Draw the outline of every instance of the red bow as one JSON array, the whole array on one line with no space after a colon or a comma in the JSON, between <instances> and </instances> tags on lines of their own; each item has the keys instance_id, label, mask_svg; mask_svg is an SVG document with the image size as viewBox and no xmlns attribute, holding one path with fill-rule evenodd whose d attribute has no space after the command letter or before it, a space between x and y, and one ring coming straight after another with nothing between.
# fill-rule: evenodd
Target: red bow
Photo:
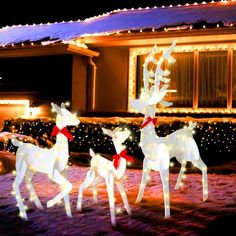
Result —
<instances>
[{"instance_id":1,"label":"red bow","mask_svg":"<svg viewBox=\"0 0 236 236\"><path fill-rule=\"evenodd\" d=\"M116 169L119 167L120 158L124 158L125 159L129 162L134 163L134 158L131 156L127 155L127 151L125 150L121 151L120 154L117 154L112 156L114 160L113 164Z\"/></svg>"},{"instance_id":2,"label":"red bow","mask_svg":"<svg viewBox=\"0 0 236 236\"><path fill-rule=\"evenodd\" d=\"M155 125L154 126L156 125L158 119L154 117L155 118L151 118L149 115L147 119L141 126L141 129L145 127L151 122Z\"/></svg>"},{"instance_id":3,"label":"red bow","mask_svg":"<svg viewBox=\"0 0 236 236\"><path fill-rule=\"evenodd\" d=\"M53 128L51 135L51 137L55 136L59 133L61 133L68 138L68 139L73 140L73 136L68 132L66 127L65 127L62 129L61 130L55 125Z\"/></svg>"}]
</instances>

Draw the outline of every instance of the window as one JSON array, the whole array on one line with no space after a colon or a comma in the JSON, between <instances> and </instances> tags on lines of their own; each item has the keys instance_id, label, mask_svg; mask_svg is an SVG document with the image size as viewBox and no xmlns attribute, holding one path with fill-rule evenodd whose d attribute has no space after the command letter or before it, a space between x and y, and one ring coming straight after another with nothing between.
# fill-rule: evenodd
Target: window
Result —
<instances>
[{"instance_id":1,"label":"window","mask_svg":"<svg viewBox=\"0 0 236 236\"><path fill-rule=\"evenodd\" d=\"M233 79L232 77L233 81L233 87L232 92L233 96L232 100L233 98L233 108L236 108L236 51L233 51Z\"/></svg>"},{"instance_id":2,"label":"window","mask_svg":"<svg viewBox=\"0 0 236 236\"><path fill-rule=\"evenodd\" d=\"M199 99L198 103L198 107L222 107L226 108L227 102L227 79L228 75L227 70L228 70L227 61L227 51L218 51L212 52L199 52L199 82L198 86L199 90L198 93L199 93L198 97Z\"/></svg>"},{"instance_id":3,"label":"window","mask_svg":"<svg viewBox=\"0 0 236 236\"><path fill-rule=\"evenodd\" d=\"M193 101L193 61L194 59L192 51L188 53L173 53L174 58L176 59L176 63L169 63L165 62L163 65L163 69L167 69L171 72L169 76L171 80L169 89L174 89L178 91L174 93L168 93L165 100L173 102L173 107L192 107ZM142 76L143 69L143 65L147 55L141 55L137 57L137 86L136 90L137 92L136 96L139 97L141 89L143 86L143 74ZM156 57L158 60L161 55L157 53Z\"/></svg>"},{"instance_id":4,"label":"window","mask_svg":"<svg viewBox=\"0 0 236 236\"><path fill-rule=\"evenodd\" d=\"M193 70L193 53L173 53L174 58L176 59L176 63L168 63L167 69L171 72L169 76L171 80L169 88L177 90L177 92L173 93L168 93L167 101L169 101L173 102L173 106L176 107L192 107L193 103L193 75L194 77Z\"/></svg>"},{"instance_id":5,"label":"window","mask_svg":"<svg viewBox=\"0 0 236 236\"><path fill-rule=\"evenodd\" d=\"M202 45L193 50L187 47L182 49L177 47L173 55L176 59L176 63L170 64L164 61L162 69L168 69L170 72L169 78L171 79L169 88L177 90L177 93L168 93L165 98L168 101L174 102L172 106L161 111L172 112L190 112L217 113L227 111L232 107L233 108L232 112L236 112L236 50L231 51L231 45L219 45L217 50L216 44L211 47ZM140 92L143 87L143 65L147 56L150 51L150 48L134 48L130 50L130 59L129 63L130 67L129 76L129 100L139 96ZM156 59L160 58L162 51L167 48L158 48ZM150 70L152 65L151 64L149 68ZM223 46L225 49L221 50Z\"/></svg>"}]
</instances>

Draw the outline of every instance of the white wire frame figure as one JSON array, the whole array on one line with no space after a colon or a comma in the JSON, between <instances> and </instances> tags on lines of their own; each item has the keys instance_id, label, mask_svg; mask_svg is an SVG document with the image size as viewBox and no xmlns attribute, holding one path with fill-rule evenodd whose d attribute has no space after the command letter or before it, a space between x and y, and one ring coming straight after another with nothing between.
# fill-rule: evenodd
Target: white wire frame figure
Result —
<instances>
[{"instance_id":1,"label":"white wire frame figure","mask_svg":"<svg viewBox=\"0 0 236 236\"><path fill-rule=\"evenodd\" d=\"M163 193L164 198L165 218L170 217L170 210L169 187L169 176L170 154L168 147L164 142L160 142L156 134L155 129L155 125L157 121L155 117L157 103L163 104L161 105L166 106L172 105L164 100L163 99L168 91L167 91L169 79L165 77L168 76L170 72L165 70L164 72L161 67L163 62L167 59L174 61L176 60L170 55L174 49L176 42L174 41L170 47L166 50L163 53L159 60L155 59L155 55L157 51L156 44L153 48L151 52L147 57L143 66L143 74L144 88L139 99L135 99L131 100L130 105L140 113L144 114L144 121L141 127L141 133L140 144L142 151L144 155L142 179L140 185L139 192L136 201L136 203L140 202L142 198L145 186L146 186L151 170L159 171L162 183ZM151 61L156 67L155 72L149 71L148 66Z\"/></svg>"},{"instance_id":2,"label":"white wire frame figure","mask_svg":"<svg viewBox=\"0 0 236 236\"><path fill-rule=\"evenodd\" d=\"M132 157L127 155L125 148L122 144L128 138L130 134L130 130L121 130L117 127L114 131L108 129L102 128L103 132L112 138L113 143L115 147L117 154L113 156L114 160L113 162L105 158L98 154L95 154L93 150L90 148L91 162L91 166L89 170L86 175L85 179L81 185L80 184L78 195L77 210L80 211L82 210L82 206L83 190L91 186L93 190L93 197L94 203L98 203L97 197L97 193L96 186L105 180L109 200L111 220L112 225L116 227L116 219L115 215L116 211L115 208L114 187L115 182L120 193L126 210L129 216L131 214L131 210L128 201L124 185L124 177L126 169L127 162L132 162L134 161Z\"/></svg>"},{"instance_id":3,"label":"white wire frame figure","mask_svg":"<svg viewBox=\"0 0 236 236\"><path fill-rule=\"evenodd\" d=\"M67 131L66 126L77 126L80 122L76 115L67 110L63 102L60 107L53 103L51 103L52 107L57 113L56 120L56 124L53 128L52 136L56 136L56 144L51 148L42 148L30 143L24 143L14 138L10 139L14 145L19 147L16 153L16 176L13 185L13 192L16 198L20 217L26 220L28 219L26 211L20 191L19 187L24 178L30 193L30 199L33 200L38 209L44 209L36 193L32 183L32 177L37 172L47 174L50 179L61 187L61 192L52 199L47 202L47 208L51 207L58 203L63 199L64 199L66 213L68 217L72 217L69 197L69 193L72 188L72 184L67 179L67 165L69 154L68 138L73 140L73 136Z\"/></svg>"},{"instance_id":4,"label":"white wire frame figure","mask_svg":"<svg viewBox=\"0 0 236 236\"><path fill-rule=\"evenodd\" d=\"M187 161L192 161L195 166L202 170L203 176L202 180L203 184L203 200L206 200L208 195L206 166L202 161L200 157L197 145L192 136L192 131L196 124L190 124L187 128L178 130L175 132L165 137L157 137L155 130L155 125L157 121L155 117L156 109L156 105L159 103L165 107L173 104L163 99L167 92L168 84L170 80L166 77L171 73L166 70L162 70L161 66L165 59L171 62L175 62L175 60L171 55L172 52L176 44L175 40L167 50L165 50L158 61L154 57L157 51L156 45L152 50L145 62L143 68L144 90L139 99L131 100L131 106L144 115L144 120L141 131L141 140L140 145L145 157L143 163L143 173L138 195L135 203L141 202L145 187L151 170L159 170L160 172L163 187L165 206L165 217L170 217L169 202L169 186L168 166L170 162L166 158L171 158L175 156L182 166L180 172L175 189L178 189L182 178L185 167ZM148 70L148 64L151 62L156 65L156 69L155 73ZM165 145L164 158L162 155L161 151L155 150L160 144ZM161 160L163 160L163 167L161 164ZM163 85L160 90L160 85Z\"/></svg>"}]
</instances>

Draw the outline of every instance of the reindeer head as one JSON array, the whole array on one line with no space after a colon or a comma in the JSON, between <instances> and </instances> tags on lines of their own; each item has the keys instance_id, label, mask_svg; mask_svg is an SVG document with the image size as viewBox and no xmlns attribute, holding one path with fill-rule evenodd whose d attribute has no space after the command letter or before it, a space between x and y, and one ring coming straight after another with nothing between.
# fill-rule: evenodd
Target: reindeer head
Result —
<instances>
[{"instance_id":1,"label":"reindeer head","mask_svg":"<svg viewBox=\"0 0 236 236\"><path fill-rule=\"evenodd\" d=\"M111 137L113 142L119 142L121 144L129 137L130 133L130 131L128 130L120 130L120 128L116 127L113 131L108 129L102 128L102 129L104 133L105 134Z\"/></svg>"},{"instance_id":2,"label":"reindeer head","mask_svg":"<svg viewBox=\"0 0 236 236\"><path fill-rule=\"evenodd\" d=\"M56 125L61 128L68 126L75 126L79 125L80 121L77 117L76 114L72 114L71 112L67 110L63 102L61 105L61 107L53 103L51 103L52 108L56 111L57 115L56 121Z\"/></svg>"},{"instance_id":3,"label":"reindeer head","mask_svg":"<svg viewBox=\"0 0 236 236\"><path fill-rule=\"evenodd\" d=\"M151 116L155 116L156 104L160 103L161 105L166 107L172 105L172 103L168 102L163 99L168 91L167 89L169 86L168 84L170 80L166 77L171 73L169 71L161 69L161 65L166 58L169 61L174 62L175 60L171 55L172 52L176 44L175 40L170 47L165 51L163 53L159 60L156 60L154 57L157 51L156 44L150 53L147 57L143 66L143 72L144 88L139 99L135 99L131 100L130 105L139 112L146 115ZM148 70L148 64L151 62L156 65L155 73ZM162 81L162 87L160 87Z\"/></svg>"}]
</instances>

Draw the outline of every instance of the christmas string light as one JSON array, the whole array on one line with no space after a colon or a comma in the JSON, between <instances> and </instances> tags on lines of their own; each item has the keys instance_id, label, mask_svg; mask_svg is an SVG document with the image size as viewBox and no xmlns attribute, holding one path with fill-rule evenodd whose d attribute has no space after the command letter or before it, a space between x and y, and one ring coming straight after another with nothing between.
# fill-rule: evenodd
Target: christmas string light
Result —
<instances>
[{"instance_id":1,"label":"christmas string light","mask_svg":"<svg viewBox=\"0 0 236 236\"><path fill-rule=\"evenodd\" d=\"M204 118L196 119L190 117L186 118L174 117L159 117L159 122L155 132L161 137L165 136L181 128L190 122L197 122L194 137L199 147L202 158L209 164L220 163L233 159L236 152L236 119L232 118ZM68 127L69 132L73 134L74 138L73 142L69 141L70 151L76 153L84 153L89 151L89 147L93 148L96 152L105 153L111 155L114 153L114 147L108 138L102 133L101 126L110 129L114 129L118 126L123 128L126 127L130 130L132 138L126 140L125 145L129 148L129 153L141 161L143 160L143 155L139 145L140 141L140 125L142 121L142 118L95 118L84 118L80 117L81 123L78 127ZM35 139L40 146L45 147L51 147L55 141L55 138L51 138L50 135L52 128L55 124L55 120L51 118L42 118L40 119L17 119L5 120L2 132L13 132L22 134L32 137L29 140ZM1 147L8 151L13 152L17 149L12 145L10 141L5 140ZM136 162L131 167L140 167L140 162ZM89 160L85 158L84 162L88 164ZM87 141L90 141L90 145L88 145Z\"/></svg>"}]
</instances>

